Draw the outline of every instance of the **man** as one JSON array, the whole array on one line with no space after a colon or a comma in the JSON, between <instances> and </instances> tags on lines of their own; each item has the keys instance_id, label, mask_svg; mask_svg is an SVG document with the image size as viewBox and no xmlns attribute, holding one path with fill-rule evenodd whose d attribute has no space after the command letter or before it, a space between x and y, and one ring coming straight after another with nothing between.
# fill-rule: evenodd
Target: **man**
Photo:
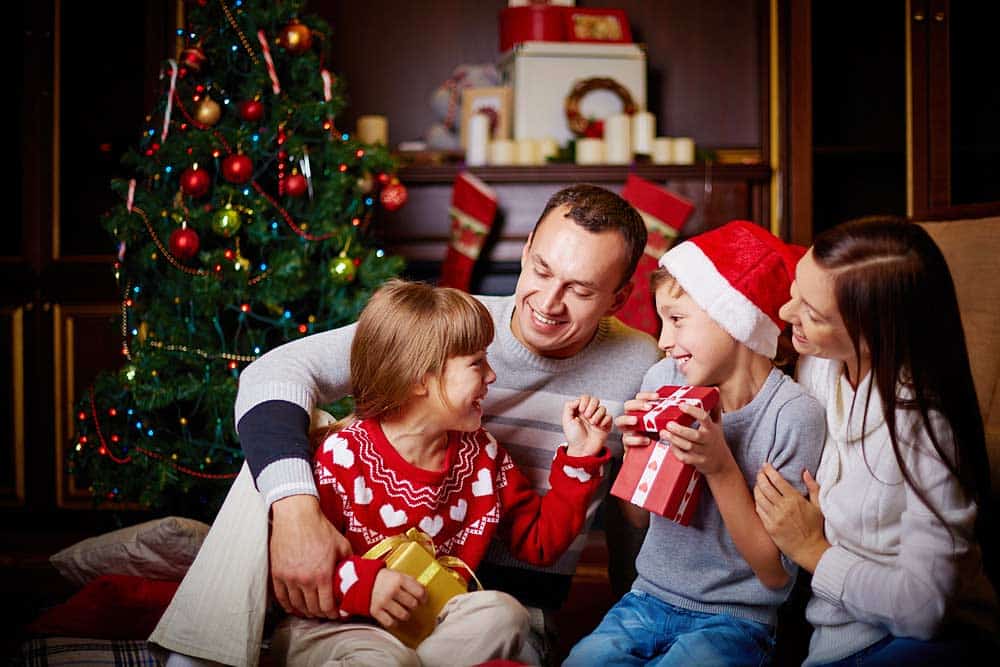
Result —
<instances>
[{"instance_id":1,"label":"man","mask_svg":"<svg viewBox=\"0 0 1000 667\"><path fill-rule=\"evenodd\" d=\"M272 519L269 543L271 580L277 601L289 612L312 617L339 618L332 594L333 564L350 551L346 540L320 512L311 467L307 433L312 408L349 394L349 353L354 326L310 336L274 349L246 368L241 376L236 408L237 427L248 465L237 479L197 559L150 640L173 651L225 663L256 664L266 602L267 509ZM562 189L549 200L521 254L522 270L513 297L480 297L495 319L496 338L487 353L498 378L484 404L484 424L503 444L540 491L546 491L548 470L559 439L561 406L565 400L583 393L594 394L614 413L637 392L644 373L660 356L653 339L609 317L626 302L632 287L630 279L646 243L646 229L638 213L618 195L590 184ZM535 568L516 560L495 542L479 571L486 586L510 592L533 609L536 648L542 661L545 652L543 610L557 609L565 599L585 538L581 535L563 558L550 568ZM610 438L608 444L621 453L620 438ZM591 521L599 499L588 512Z\"/></svg>"}]
</instances>

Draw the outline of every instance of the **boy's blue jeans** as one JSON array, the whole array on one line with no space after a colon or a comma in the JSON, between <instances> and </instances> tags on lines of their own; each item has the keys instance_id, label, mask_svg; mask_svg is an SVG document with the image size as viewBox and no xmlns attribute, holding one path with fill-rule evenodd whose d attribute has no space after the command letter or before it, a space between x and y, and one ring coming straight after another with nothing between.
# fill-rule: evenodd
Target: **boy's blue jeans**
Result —
<instances>
[{"instance_id":1,"label":"boy's blue jeans","mask_svg":"<svg viewBox=\"0 0 1000 667\"><path fill-rule=\"evenodd\" d=\"M756 667L768 663L774 646L774 629L761 623L724 614L713 614L691 611L671 605L645 592L631 590L610 610L596 629L574 646L563 666L599 667L653 665L660 667L688 665L743 665Z\"/></svg>"}]
</instances>

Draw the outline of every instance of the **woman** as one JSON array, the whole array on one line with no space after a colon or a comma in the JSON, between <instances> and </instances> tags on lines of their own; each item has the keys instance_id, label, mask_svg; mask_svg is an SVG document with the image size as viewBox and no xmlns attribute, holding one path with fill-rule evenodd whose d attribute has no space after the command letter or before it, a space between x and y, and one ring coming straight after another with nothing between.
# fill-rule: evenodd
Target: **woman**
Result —
<instances>
[{"instance_id":1,"label":"woman","mask_svg":"<svg viewBox=\"0 0 1000 667\"><path fill-rule=\"evenodd\" d=\"M955 662L982 649L997 633L997 599L983 571L979 538L985 524L976 509L989 506L989 472L984 436L953 284L945 260L928 234L915 224L892 218L870 218L841 225L819 236L798 265L789 303L782 307L781 317L792 324L793 344L801 356L797 378L827 409L827 438L816 479L804 472L808 501L768 465L758 475L754 495L759 516L775 543L787 556L812 574L812 594L805 614L815 628L806 664L905 664Z\"/></svg>"}]
</instances>

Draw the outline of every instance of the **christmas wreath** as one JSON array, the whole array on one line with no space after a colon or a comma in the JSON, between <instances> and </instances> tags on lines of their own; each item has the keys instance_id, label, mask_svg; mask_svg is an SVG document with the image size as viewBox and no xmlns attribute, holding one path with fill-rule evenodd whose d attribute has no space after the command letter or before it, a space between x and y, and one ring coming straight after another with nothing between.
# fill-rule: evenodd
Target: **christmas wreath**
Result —
<instances>
[{"instance_id":1,"label":"christmas wreath","mask_svg":"<svg viewBox=\"0 0 1000 667\"><path fill-rule=\"evenodd\" d=\"M570 130L577 136L602 136L602 132L596 131L603 127L603 120L592 120L583 116L580 110L580 101L589 93L595 90L607 90L617 95L623 104L623 112L632 115L636 110L636 106L628 90L614 79L603 77L596 77L578 81L571 90L565 101L565 112Z\"/></svg>"}]
</instances>

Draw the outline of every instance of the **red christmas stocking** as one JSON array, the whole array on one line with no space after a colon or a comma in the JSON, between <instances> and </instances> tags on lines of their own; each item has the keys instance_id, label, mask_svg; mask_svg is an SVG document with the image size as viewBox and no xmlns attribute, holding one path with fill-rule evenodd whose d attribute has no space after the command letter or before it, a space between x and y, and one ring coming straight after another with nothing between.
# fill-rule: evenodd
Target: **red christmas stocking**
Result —
<instances>
[{"instance_id":1,"label":"red christmas stocking","mask_svg":"<svg viewBox=\"0 0 1000 667\"><path fill-rule=\"evenodd\" d=\"M491 227L497 210L497 194L478 178L467 172L462 172L455 179L450 210L451 226L451 241L443 264L439 285L457 288L468 291L470 285L472 271Z\"/></svg>"},{"instance_id":2,"label":"red christmas stocking","mask_svg":"<svg viewBox=\"0 0 1000 667\"><path fill-rule=\"evenodd\" d=\"M619 320L654 337L658 335L659 325L649 287L650 274L657 269L659 259L673 243L685 222L695 208L692 203L645 179L630 174L622 191L621 196L635 207L643 217L647 230L647 244L632 279L633 289L628 301L616 314Z\"/></svg>"}]
</instances>

